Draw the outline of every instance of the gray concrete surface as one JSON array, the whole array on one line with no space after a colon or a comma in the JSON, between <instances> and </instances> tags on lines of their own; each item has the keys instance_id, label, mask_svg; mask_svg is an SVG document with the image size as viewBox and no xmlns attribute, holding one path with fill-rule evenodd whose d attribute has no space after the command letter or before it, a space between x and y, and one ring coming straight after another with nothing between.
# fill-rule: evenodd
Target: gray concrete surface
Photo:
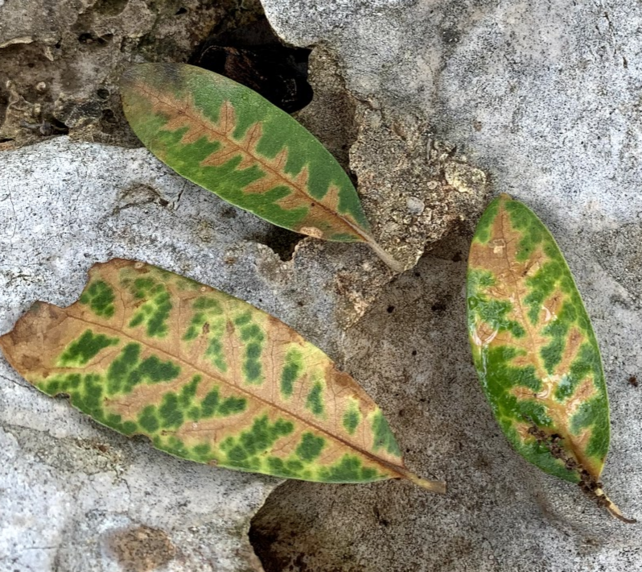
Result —
<instances>
[{"instance_id":1,"label":"gray concrete surface","mask_svg":"<svg viewBox=\"0 0 642 572\"><path fill-rule=\"evenodd\" d=\"M152 570L163 564L161 570L228 571L260 569L246 536L249 519L277 483L276 479L232 472L185 462L153 450L147 441L128 440L100 426L70 407L65 399L51 399L32 388L0 357L0 571L12 572ZM247 238L264 234L267 226L256 218L230 208L171 173L145 151L73 143L62 137L40 145L0 154L0 333L10 330L15 320L37 299L65 306L76 300L86 281L86 272L93 263L115 257L141 259L219 286L283 316L283 309L272 290L268 290L256 266L279 260L270 249Z\"/></svg>"},{"instance_id":2,"label":"gray concrete surface","mask_svg":"<svg viewBox=\"0 0 642 572\"><path fill-rule=\"evenodd\" d=\"M612 0L588 2L520 2L497 0L370 2L263 0L268 18L282 38L298 45L320 44L337 54L350 92L376 108L414 115L429 124L433 137L455 146L474 165L487 171L495 192L507 192L529 204L553 231L575 274L602 347L611 403L612 429L611 449L603 477L609 494L627 515L642 518L642 395L627 379L641 374L640 237L642 229L640 88L642 84L642 5ZM454 236L418 265L419 277L408 273L387 287L365 319L345 335L345 357L347 366L382 405L414 470L449 480L450 491L447 497L429 497L395 482L368 487L331 489L290 482L275 491L254 521L255 541L267 570L365 571L642 571L642 542L639 525L625 526L591 505L576 488L539 472L515 455L502 437L483 398L469 358L464 320L463 285L467 237L458 244Z\"/></svg>"},{"instance_id":3,"label":"gray concrete surface","mask_svg":"<svg viewBox=\"0 0 642 572\"><path fill-rule=\"evenodd\" d=\"M219 287L282 318L341 362L383 407L414 471L449 481L450 494L437 498L398 481L355 487L290 482L276 489L254 521L254 542L267 570L372 572L441 571L642 571L641 529L612 520L572 487L537 471L512 452L490 414L471 366L465 331L463 285L468 235L456 236L453 223L442 227L451 234L413 270L391 281L365 248L302 241L291 262L282 262L268 246L268 226L177 179L144 152L58 141L0 155L0 334L37 298L64 305L77 298L89 265L113 256L137 257ZM406 180L416 185L434 151L447 159L454 146L489 175L495 192L509 192L534 208L555 234L575 274L602 347L611 401L612 441L604 477L606 490L627 516L642 518L642 417L641 390L627 382L632 374L642 379L640 246L642 223L640 109L642 4L612 0L527 2L502 0L371 0L263 0L268 17L283 39L301 45L320 43L336 55L348 95L357 102L355 138L350 160L374 205ZM276 484L272 479L214 470L179 461L98 427L60 401L38 395L0 360L0 568L24 570L185 570L241 570L257 566L244 535L250 518ZM464 193L466 182L443 163L433 176ZM380 210L371 207L375 228L386 226ZM362 321L346 332L340 327L366 313ZM394 143L383 157L384 141Z\"/></svg>"}]
</instances>

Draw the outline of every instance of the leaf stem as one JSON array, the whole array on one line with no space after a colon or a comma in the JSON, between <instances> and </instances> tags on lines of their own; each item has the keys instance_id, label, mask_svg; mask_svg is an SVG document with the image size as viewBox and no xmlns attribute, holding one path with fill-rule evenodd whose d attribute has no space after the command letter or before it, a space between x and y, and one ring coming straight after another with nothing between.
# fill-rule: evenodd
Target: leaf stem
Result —
<instances>
[{"instance_id":1,"label":"leaf stem","mask_svg":"<svg viewBox=\"0 0 642 572\"><path fill-rule=\"evenodd\" d=\"M377 256L390 268L397 273L402 273L405 269L403 265L384 250L372 237L366 236L366 242Z\"/></svg>"},{"instance_id":2,"label":"leaf stem","mask_svg":"<svg viewBox=\"0 0 642 572\"><path fill-rule=\"evenodd\" d=\"M407 480L420 487L431 492L439 494L446 494L447 490L447 486L446 482L429 480L422 478L409 471L397 469L396 470Z\"/></svg>"},{"instance_id":3,"label":"leaf stem","mask_svg":"<svg viewBox=\"0 0 642 572\"><path fill-rule=\"evenodd\" d=\"M608 497L600 487L593 492L598 501L598 504L603 506L612 516L627 524L633 524L637 523L637 519L631 519L624 517L619 509Z\"/></svg>"}]
</instances>

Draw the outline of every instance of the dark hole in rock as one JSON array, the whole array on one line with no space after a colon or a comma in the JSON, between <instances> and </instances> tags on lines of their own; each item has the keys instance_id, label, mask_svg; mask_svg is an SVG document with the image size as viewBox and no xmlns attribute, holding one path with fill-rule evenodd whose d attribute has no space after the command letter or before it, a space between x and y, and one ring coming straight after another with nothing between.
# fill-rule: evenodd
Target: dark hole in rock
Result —
<instances>
[{"instance_id":1,"label":"dark hole in rock","mask_svg":"<svg viewBox=\"0 0 642 572\"><path fill-rule=\"evenodd\" d=\"M249 536L250 542L260 559L265 571L270 572L293 570L290 566L291 562L289 555L280 556L271 552L272 547L278 543L280 539L279 534L270 530L269 528L264 529L252 526L249 532ZM300 568L300 570L306 570L306 568Z\"/></svg>"},{"instance_id":2,"label":"dark hole in rock","mask_svg":"<svg viewBox=\"0 0 642 572\"><path fill-rule=\"evenodd\" d=\"M107 34L104 36L98 36L92 32L85 32L78 35L78 42L82 44L103 46L110 42L113 37L113 34Z\"/></svg>"},{"instance_id":3,"label":"dark hole in rock","mask_svg":"<svg viewBox=\"0 0 642 572\"><path fill-rule=\"evenodd\" d=\"M58 135L65 135L69 133L69 127L64 123L56 118L52 116L47 116L39 126L38 130L43 136Z\"/></svg>"},{"instance_id":4,"label":"dark hole in rock","mask_svg":"<svg viewBox=\"0 0 642 572\"><path fill-rule=\"evenodd\" d=\"M109 90L104 88L99 88L96 92L97 97L104 100L109 98L110 94Z\"/></svg>"},{"instance_id":5,"label":"dark hole in rock","mask_svg":"<svg viewBox=\"0 0 642 572\"><path fill-rule=\"evenodd\" d=\"M256 238L257 242L266 245L276 253L282 261L287 261L291 260L296 246L305 236L277 226L272 226L268 232L264 235Z\"/></svg>"},{"instance_id":6,"label":"dark hole in rock","mask_svg":"<svg viewBox=\"0 0 642 572\"><path fill-rule=\"evenodd\" d=\"M308 105L313 98L313 91L307 80L309 50L300 48L289 47L283 44L273 31L263 14L257 20L249 24L229 29L216 29L199 47L190 59L188 63L210 70L230 78L256 91L275 105L289 113L297 111Z\"/></svg>"},{"instance_id":7,"label":"dark hole in rock","mask_svg":"<svg viewBox=\"0 0 642 572\"><path fill-rule=\"evenodd\" d=\"M6 116L6 112L8 104L8 98L7 94L4 89L0 88L0 126L3 124Z\"/></svg>"},{"instance_id":8,"label":"dark hole in rock","mask_svg":"<svg viewBox=\"0 0 642 572\"><path fill-rule=\"evenodd\" d=\"M182 7L178 9L175 14L177 15L181 15L187 13L187 9L184 7Z\"/></svg>"},{"instance_id":9,"label":"dark hole in rock","mask_svg":"<svg viewBox=\"0 0 642 572\"><path fill-rule=\"evenodd\" d=\"M101 118L101 127L104 132L108 134L114 133L118 125L118 121L113 111L113 110L107 108L102 111Z\"/></svg>"}]
</instances>

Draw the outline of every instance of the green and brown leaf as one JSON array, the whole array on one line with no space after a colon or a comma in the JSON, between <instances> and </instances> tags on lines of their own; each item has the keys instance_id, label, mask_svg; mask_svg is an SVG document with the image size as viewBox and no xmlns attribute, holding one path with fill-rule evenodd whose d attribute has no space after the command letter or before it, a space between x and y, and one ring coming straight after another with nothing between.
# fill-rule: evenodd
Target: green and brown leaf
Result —
<instances>
[{"instance_id":1,"label":"green and brown leaf","mask_svg":"<svg viewBox=\"0 0 642 572\"><path fill-rule=\"evenodd\" d=\"M553 237L540 220L524 205L503 194L490 204L478 224L470 251L467 284L468 327L475 365L484 390L502 430L520 454L546 472L565 480L576 482L619 516L617 510L604 495L599 481L609 446L609 407L599 348L588 316L568 266Z\"/></svg>"},{"instance_id":2,"label":"green and brown leaf","mask_svg":"<svg viewBox=\"0 0 642 572\"><path fill-rule=\"evenodd\" d=\"M148 435L155 447L182 458L239 470L320 482L359 483L402 477L435 492L445 492L444 483L422 480L405 469L396 441L380 409L350 376L338 370L327 356L277 319L229 295L150 265L121 259L93 266L88 285L77 302L65 309L43 303L35 304L10 333L0 337L0 346L10 364L26 379L48 395L68 394L73 405L99 422L126 435Z\"/></svg>"},{"instance_id":3,"label":"green and brown leaf","mask_svg":"<svg viewBox=\"0 0 642 572\"><path fill-rule=\"evenodd\" d=\"M331 154L304 128L290 116L250 89L218 74L186 64L144 64L131 67L122 77L123 110L134 131L150 151L181 175L237 206L254 213L276 225L318 238L334 241L368 243L382 260L398 272L403 268L379 247L372 237L357 194L349 178Z\"/></svg>"}]
</instances>

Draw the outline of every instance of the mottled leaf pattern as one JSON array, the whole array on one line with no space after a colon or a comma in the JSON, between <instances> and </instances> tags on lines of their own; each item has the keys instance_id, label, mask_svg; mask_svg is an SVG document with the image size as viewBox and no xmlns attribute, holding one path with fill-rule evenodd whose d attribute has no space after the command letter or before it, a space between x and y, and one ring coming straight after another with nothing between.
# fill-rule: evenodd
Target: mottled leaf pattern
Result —
<instances>
[{"instance_id":1,"label":"mottled leaf pattern","mask_svg":"<svg viewBox=\"0 0 642 572\"><path fill-rule=\"evenodd\" d=\"M584 488L604 499L599 481L609 446L609 407L598 344L573 277L553 237L543 224L527 207L503 194L491 203L479 222L470 251L467 286L468 326L475 365L484 390L502 430L516 449L528 460L546 472L569 481L581 483Z\"/></svg>"},{"instance_id":2,"label":"mottled leaf pattern","mask_svg":"<svg viewBox=\"0 0 642 572\"><path fill-rule=\"evenodd\" d=\"M28 380L48 395L69 394L72 404L101 423L127 435L140 434L148 436L157 448L190 460L241 470L321 482L356 483L403 477L432 491L443 492L443 483L422 480L405 469L396 440L379 408L350 376L337 370L328 357L283 323L244 302L206 286L149 265L121 260L93 266L88 284L78 302L65 309L37 302L9 334L0 337L0 344L8 361Z\"/></svg>"},{"instance_id":3,"label":"mottled leaf pattern","mask_svg":"<svg viewBox=\"0 0 642 572\"><path fill-rule=\"evenodd\" d=\"M287 114L250 89L218 74L185 64L145 64L131 67L122 77L122 92L125 115L138 137L158 158L188 179L215 193L222 198L279 226L318 238L346 242L366 242L392 269L401 270L401 266L378 246L372 237L357 194L349 178L329 152L304 128Z\"/></svg>"}]
</instances>

